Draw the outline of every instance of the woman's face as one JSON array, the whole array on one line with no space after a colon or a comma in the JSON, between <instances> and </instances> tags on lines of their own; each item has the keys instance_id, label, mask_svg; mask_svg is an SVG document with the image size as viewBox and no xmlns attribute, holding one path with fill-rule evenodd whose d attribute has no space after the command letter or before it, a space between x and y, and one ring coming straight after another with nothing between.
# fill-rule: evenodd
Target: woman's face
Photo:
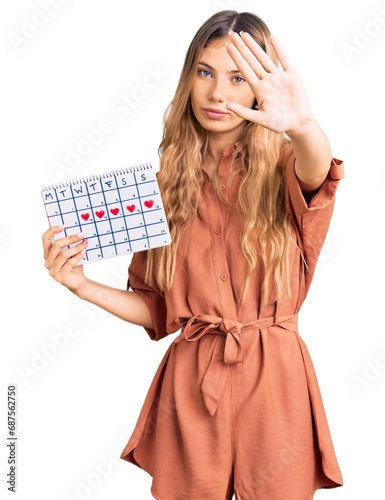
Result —
<instances>
[{"instance_id":1,"label":"woman's face","mask_svg":"<svg viewBox=\"0 0 385 500\"><path fill-rule=\"evenodd\" d=\"M234 135L232 141L236 141L246 123L244 119L224 107L227 102L235 102L249 108L253 106L255 97L246 80L242 76L235 63L227 51L224 43L229 39L225 38L216 40L202 50L196 69L191 92L191 102L193 111L198 122L209 132L209 136ZM204 110L210 108L223 112L223 114L207 114Z\"/></svg>"}]
</instances>

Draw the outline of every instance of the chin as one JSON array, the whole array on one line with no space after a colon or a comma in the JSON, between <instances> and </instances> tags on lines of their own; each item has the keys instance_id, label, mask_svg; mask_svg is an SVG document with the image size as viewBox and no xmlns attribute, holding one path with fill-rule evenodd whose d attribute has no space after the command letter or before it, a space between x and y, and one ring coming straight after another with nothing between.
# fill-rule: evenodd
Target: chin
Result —
<instances>
[{"instance_id":1,"label":"chin","mask_svg":"<svg viewBox=\"0 0 385 500\"><path fill-rule=\"evenodd\" d=\"M211 130L223 130L228 128L232 128L232 123L226 120L226 122L218 121L220 120L216 121L214 119L206 118L205 119L199 120L199 122L203 128Z\"/></svg>"}]
</instances>

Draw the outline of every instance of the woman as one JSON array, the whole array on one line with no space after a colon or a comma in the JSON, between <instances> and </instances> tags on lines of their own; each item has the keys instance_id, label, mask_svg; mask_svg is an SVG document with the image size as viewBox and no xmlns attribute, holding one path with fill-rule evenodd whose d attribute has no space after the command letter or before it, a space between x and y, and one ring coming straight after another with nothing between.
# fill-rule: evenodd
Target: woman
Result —
<instances>
[{"instance_id":1,"label":"woman","mask_svg":"<svg viewBox=\"0 0 385 500\"><path fill-rule=\"evenodd\" d=\"M51 227L43 236L45 262L51 276L81 297L132 323L143 326L153 341L183 329L165 353L147 395L133 433L120 457L147 471L153 478L151 493L157 500L230 499L235 492L236 499L309 500L317 489L343 486L314 369L306 346L298 332L298 312L308 291L333 212L336 189L344 173L344 161L332 158L328 140L313 117L302 81L277 38L271 37L267 25L252 13L228 10L216 13L201 26L190 44L174 98L165 116L158 181L171 234L171 245L135 253L130 264L127 291L114 289L85 278L82 266L73 266L81 260L83 244L76 235L50 242L58 227ZM63 246L78 243L62 253Z\"/></svg>"}]
</instances>

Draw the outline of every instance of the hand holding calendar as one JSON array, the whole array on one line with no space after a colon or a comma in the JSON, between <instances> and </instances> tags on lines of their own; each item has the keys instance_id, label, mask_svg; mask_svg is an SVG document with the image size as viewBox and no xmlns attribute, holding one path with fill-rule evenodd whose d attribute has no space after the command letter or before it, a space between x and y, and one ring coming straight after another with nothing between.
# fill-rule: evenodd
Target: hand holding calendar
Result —
<instances>
[{"instance_id":1,"label":"hand holding calendar","mask_svg":"<svg viewBox=\"0 0 385 500\"><path fill-rule=\"evenodd\" d=\"M155 173L151 164L145 164L78 179L43 188L41 192L50 226L66 225L64 230L53 235L54 240L82 232L88 240L85 256L76 265L167 245L171 243L171 239ZM77 244L73 242L63 249Z\"/></svg>"},{"instance_id":2,"label":"hand holding calendar","mask_svg":"<svg viewBox=\"0 0 385 500\"><path fill-rule=\"evenodd\" d=\"M82 240L82 236L74 235L58 239L52 244L52 239L59 231L62 232L62 227L54 226L48 229L43 235L43 242L45 266L49 271L51 276L57 281L65 286L74 293L78 294L80 290L85 288L87 280L83 272L83 265L77 265L84 254L86 246ZM62 251L63 247L71 243L75 243L72 247Z\"/></svg>"}]
</instances>

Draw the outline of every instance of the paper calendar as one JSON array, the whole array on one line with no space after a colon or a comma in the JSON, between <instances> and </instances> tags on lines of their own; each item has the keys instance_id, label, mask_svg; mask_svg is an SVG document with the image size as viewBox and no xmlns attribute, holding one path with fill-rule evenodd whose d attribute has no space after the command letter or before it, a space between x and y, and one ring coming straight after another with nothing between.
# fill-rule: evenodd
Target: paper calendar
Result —
<instances>
[{"instance_id":1,"label":"paper calendar","mask_svg":"<svg viewBox=\"0 0 385 500\"><path fill-rule=\"evenodd\" d=\"M99 260L141 251L170 244L171 240L157 181L155 172L151 163L143 164L60 183L42 188L41 192L50 226L65 224L63 231L54 235L54 240L80 232L84 232L89 241L85 255L77 265ZM77 242L63 248L68 248L78 243Z\"/></svg>"}]
</instances>

